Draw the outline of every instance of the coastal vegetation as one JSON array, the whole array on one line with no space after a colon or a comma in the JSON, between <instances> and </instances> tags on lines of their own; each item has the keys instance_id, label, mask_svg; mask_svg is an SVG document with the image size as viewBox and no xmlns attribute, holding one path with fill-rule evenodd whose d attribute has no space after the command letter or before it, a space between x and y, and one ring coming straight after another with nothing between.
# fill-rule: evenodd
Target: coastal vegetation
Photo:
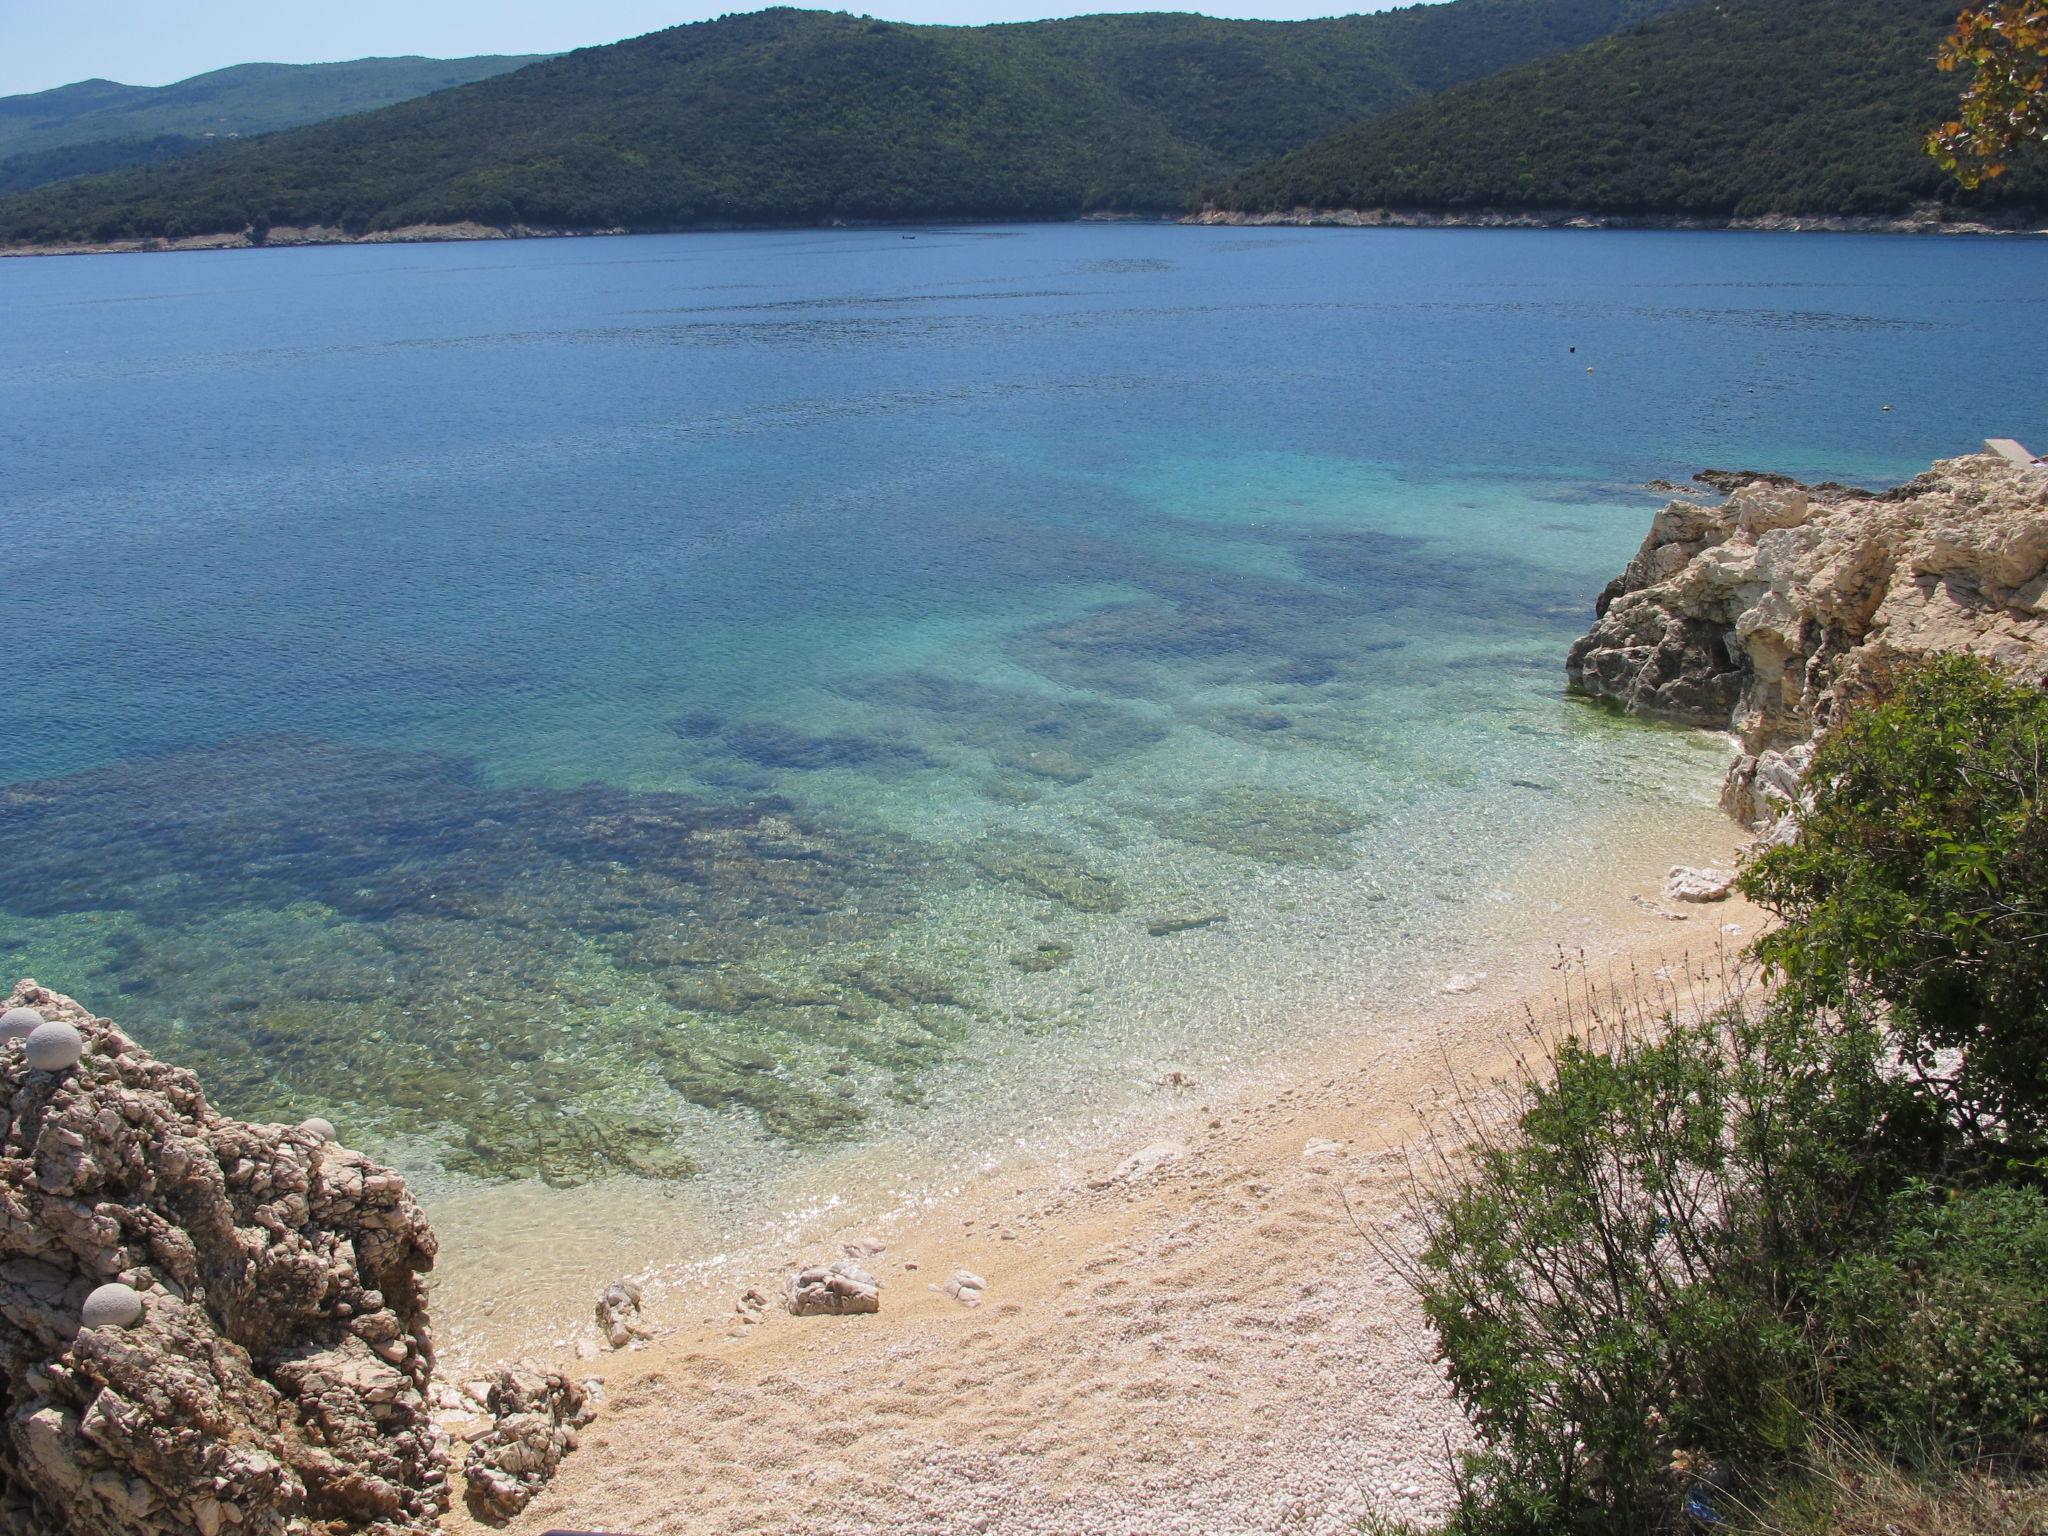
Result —
<instances>
[{"instance_id":1,"label":"coastal vegetation","mask_svg":"<svg viewBox=\"0 0 2048 1536\"><path fill-rule=\"evenodd\" d=\"M1755 217L1776 214L1894 215L1931 202L1959 211L2048 208L2048 153L2013 154L2010 173L1972 193L1958 186L1924 151L1928 128L1955 114L1954 82L1933 67L1940 40L1955 21L1955 0L1728 0L1682 11L1566 54L1545 58L1357 125L1240 176L1211 195L1213 207L1243 213L1314 209L1568 211L1617 216Z\"/></svg>"},{"instance_id":2,"label":"coastal vegetation","mask_svg":"<svg viewBox=\"0 0 2048 1536\"><path fill-rule=\"evenodd\" d=\"M545 55L435 59L416 57L368 58L336 63L298 65L253 63L217 70L159 87L130 86L99 78L0 99L0 192L20 191L48 182L200 150L213 144L371 110L521 68Z\"/></svg>"},{"instance_id":3,"label":"coastal vegetation","mask_svg":"<svg viewBox=\"0 0 2048 1536\"><path fill-rule=\"evenodd\" d=\"M1181 213L1196 189L1372 114L1674 10L1688 0L1452 0L1379 14L1290 23L1233 22L1176 14L1101 16L991 27L909 26L841 14L778 9L670 29L369 113L220 147L204 154L71 181L0 201L0 238L15 243L172 237L306 224L362 232L470 220L497 226L640 228L973 216L1068 217L1095 210Z\"/></svg>"},{"instance_id":4,"label":"coastal vegetation","mask_svg":"<svg viewBox=\"0 0 2048 1536\"><path fill-rule=\"evenodd\" d=\"M2048 961L2037 932L2048 903L2048 811L2042 803L2048 696L1975 657L1939 656L1904 668L1887 695L1854 711L1816 752L1800 838L1754 857L1740 883L1779 923L1753 952L1770 985L1703 1011L1645 1002L1601 1003L1529 1083L1508 1125L1468 1103L1476 1140L1444 1152L1446 1177L1418 1197L1427 1246L1409 1266L1479 1445L1465 1460L1452 1530L1463 1536L1663 1531L1667 1528L2035 1530L2048 1507L2040 1475L2048 1448L2048 1072ZM1853 1522L1914 1502L1954 1516L1947 1526Z\"/></svg>"}]
</instances>

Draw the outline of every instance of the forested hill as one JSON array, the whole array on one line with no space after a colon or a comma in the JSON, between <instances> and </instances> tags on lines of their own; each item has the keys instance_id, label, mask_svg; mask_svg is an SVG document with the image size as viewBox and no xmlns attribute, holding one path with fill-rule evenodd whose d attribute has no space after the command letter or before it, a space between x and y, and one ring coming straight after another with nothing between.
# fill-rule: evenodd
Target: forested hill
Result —
<instances>
[{"instance_id":1,"label":"forested hill","mask_svg":"<svg viewBox=\"0 0 2048 1536\"><path fill-rule=\"evenodd\" d=\"M142 87L95 79L30 94L0 97L0 191L17 190L65 177L194 150L220 139L254 135L374 109L517 69L546 55L435 59L419 57L368 58L338 63L301 65L254 63L217 70L159 87Z\"/></svg>"},{"instance_id":2,"label":"forested hill","mask_svg":"<svg viewBox=\"0 0 2048 1536\"><path fill-rule=\"evenodd\" d=\"M1962 194L1920 148L1927 130L1954 114L1964 78L1936 72L1937 41L1954 24L1958 0L1715 0L1577 50L1527 65L1360 124L1240 177L1213 200L1224 210L1252 213L1295 209L1566 210L1600 214L1752 217L1770 214L1893 214L1934 199L1976 208L2048 209L2048 155L2026 156L1981 195Z\"/></svg>"},{"instance_id":3,"label":"forested hill","mask_svg":"<svg viewBox=\"0 0 2048 1536\"><path fill-rule=\"evenodd\" d=\"M1130 14L975 28L900 25L840 14L779 9L718 19L568 54L517 72L366 114L215 148L197 156L48 186L0 201L0 241L34 242L192 235L267 226L338 225L355 232L468 220L503 226L638 227L964 216L1064 217L1091 210L1184 211L1196 189L1365 116L1679 8L1691 0L1450 0L1397 12L1294 23L1230 22L1177 14Z\"/></svg>"}]
</instances>

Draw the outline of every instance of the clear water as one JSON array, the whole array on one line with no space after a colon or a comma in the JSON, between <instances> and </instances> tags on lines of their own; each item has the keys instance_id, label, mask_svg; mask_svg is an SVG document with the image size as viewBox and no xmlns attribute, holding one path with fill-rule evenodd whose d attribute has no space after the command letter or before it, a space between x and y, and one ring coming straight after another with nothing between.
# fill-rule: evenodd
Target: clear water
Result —
<instances>
[{"instance_id":1,"label":"clear water","mask_svg":"<svg viewBox=\"0 0 2048 1536\"><path fill-rule=\"evenodd\" d=\"M990 1123L1125 1090L1153 1061L1279 1052L1315 1000L1404 986L1498 926L1503 899L1599 864L1618 827L1689 828L1706 822L1719 758L1695 736L1624 726L1561 695L1560 657L1657 504L1642 483L1714 465L1886 482L2026 422L2048 338L2048 247L2023 242L1624 233L1255 231L1059 226L698 236L0 262L0 498L9 606L0 658L0 969L72 991L203 1073L218 1100L249 1116L324 1114L428 1180L728 1179L952 1116Z\"/></svg>"}]
</instances>

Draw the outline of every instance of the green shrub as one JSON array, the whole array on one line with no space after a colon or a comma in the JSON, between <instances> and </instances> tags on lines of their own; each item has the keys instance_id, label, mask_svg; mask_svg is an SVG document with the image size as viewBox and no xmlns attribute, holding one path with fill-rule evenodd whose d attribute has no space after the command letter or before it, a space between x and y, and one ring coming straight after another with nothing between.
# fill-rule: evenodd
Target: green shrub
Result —
<instances>
[{"instance_id":1,"label":"green shrub","mask_svg":"<svg viewBox=\"0 0 2048 1536\"><path fill-rule=\"evenodd\" d=\"M1817 1245L1830 1257L1881 1219L1892 1176L1855 1133L1876 1123L1890 1088L1878 1070L1875 1037L1836 1032L1823 1036L1776 1009L1752 1019L1732 1005L1703 1023L1673 1023L1625 1013L1604 1050L1573 1038L1557 1049L1547 1081L1534 1079L1511 1131L1481 1135L1452 1182L1424 1199L1427 1244L1414 1275L1452 1384L1480 1436L1455 1525L1470 1534L1652 1531L1674 1516L1688 1486L1673 1468L1725 1457L1773 1458L1798 1445L1819 1390L1802 1308Z\"/></svg>"},{"instance_id":2,"label":"green shrub","mask_svg":"<svg viewBox=\"0 0 2048 1536\"><path fill-rule=\"evenodd\" d=\"M2037 1458L2048 1444L2048 1196L2048 834L2041 807L2048 698L1972 657L1939 657L1903 670L1885 697L1857 709L1816 752L1799 841L1757 857L1742 884L1782 922L1755 949L1778 985L1756 1013L1732 1003L1698 1021L1625 1009L1530 1073L1509 1126L1479 1122L1419 1202L1427 1245L1410 1273L1438 1336L1449 1379L1478 1432L1451 1527L1467 1536L1650 1532L1677 1527L1710 1470L1719 1510L1758 1498L1796 1529L1828 1530L1845 1504L1830 1445L1915 1473L1892 1490L1909 1504L1931 1476L1930 1510L1980 1503L1981 1478L1952 1475L1985 1456Z\"/></svg>"},{"instance_id":3,"label":"green shrub","mask_svg":"<svg viewBox=\"0 0 2048 1536\"><path fill-rule=\"evenodd\" d=\"M1880 1019L1924 1097L1923 1114L1965 1147L2036 1160L2048 1146L2048 813L2044 813L2044 752L2048 752L2048 696L1973 656L1940 656L1902 671L1886 699L1854 711L1818 748L1809 776L1812 800L1796 843L1766 851L1744 870L1741 888L1781 920L1756 948L1795 1003L1815 1015Z\"/></svg>"},{"instance_id":4,"label":"green shrub","mask_svg":"<svg viewBox=\"0 0 2048 1536\"><path fill-rule=\"evenodd\" d=\"M1825 1280L1824 1309L1833 1336L1826 1341L1830 1408L1882 1445L1947 1459L1984 1453L2016 1455L2041 1431L2048 1404L2048 1201L2036 1187L2005 1185L1945 1190L1916 1182L1894 1200L1893 1227L1881 1249L1839 1258Z\"/></svg>"}]
</instances>

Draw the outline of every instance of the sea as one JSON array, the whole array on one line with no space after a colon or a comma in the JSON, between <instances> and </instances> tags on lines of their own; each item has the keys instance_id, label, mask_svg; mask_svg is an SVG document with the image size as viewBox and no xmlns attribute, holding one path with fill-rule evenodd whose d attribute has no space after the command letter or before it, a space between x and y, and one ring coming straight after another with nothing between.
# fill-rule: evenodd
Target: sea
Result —
<instances>
[{"instance_id":1,"label":"sea","mask_svg":"<svg viewBox=\"0 0 2048 1536\"><path fill-rule=\"evenodd\" d=\"M1094 224L729 233L0 261L0 971L66 991L199 1075L219 1108L252 1119L330 1118L348 1142L394 1162L478 1259L446 1281L458 1333L544 1270L566 1293L675 1254L722 1255L873 1194L913 1205L962 1172L1139 1111L1169 1083L1221 1083L1315 1058L1601 885L1711 834L1725 740L1621 719L1565 692L1561 659L1669 491L1710 466L1883 486L1996 435L2042 433L2048 246L1998 238L1561 231L1361 231Z\"/></svg>"}]
</instances>

